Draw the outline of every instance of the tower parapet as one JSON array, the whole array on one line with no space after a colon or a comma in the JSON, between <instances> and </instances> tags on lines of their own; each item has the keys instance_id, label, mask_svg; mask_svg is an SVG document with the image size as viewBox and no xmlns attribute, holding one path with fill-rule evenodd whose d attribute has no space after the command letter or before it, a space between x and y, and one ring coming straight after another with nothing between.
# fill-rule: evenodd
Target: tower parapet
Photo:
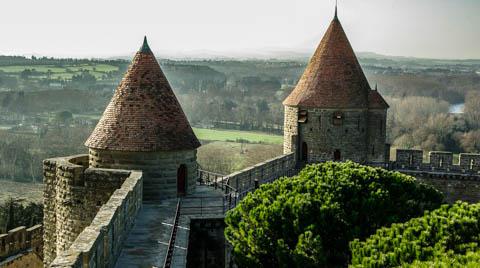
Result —
<instances>
[{"instance_id":1,"label":"tower parapet","mask_svg":"<svg viewBox=\"0 0 480 268\"><path fill-rule=\"evenodd\" d=\"M132 171L94 168L88 168L88 155L76 155L78 156L63 157L44 160L44 183L45 187L44 194L44 262L47 267L59 253L67 250L84 228L90 224L100 208L109 200L113 192L121 187L125 180L130 177Z\"/></svg>"}]
</instances>

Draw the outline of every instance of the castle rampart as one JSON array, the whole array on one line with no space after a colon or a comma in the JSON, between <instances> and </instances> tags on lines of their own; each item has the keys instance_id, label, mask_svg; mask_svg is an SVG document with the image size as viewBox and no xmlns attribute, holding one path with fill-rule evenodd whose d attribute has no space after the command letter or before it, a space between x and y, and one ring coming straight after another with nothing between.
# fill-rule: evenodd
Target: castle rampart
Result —
<instances>
[{"instance_id":1,"label":"castle rampart","mask_svg":"<svg viewBox=\"0 0 480 268\"><path fill-rule=\"evenodd\" d=\"M45 252L44 263L49 264L55 257L60 252L67 250L83 229L91 223L101 206L107 202L112 194L116 189L120 188L125 179L130 176L131 171L93 168L88 168L88 155L78 155L69 157L48 159L44 161L44 183L45 187L44 196L44 224L45 230L44 234Z\"/></svg>"},{"instance_id":2,"label":"castle rampart","mask_svg":"<svg viewBox=\"0 0 480 268\"><path fill-rule=\"evenodd\" d=\"M36 225L29 228L22 226L13 229L4 234L0 234L0 267L9 266L10 262L12 262L18 258L14 258L9 261L8 258L17 254L24 253L35 253L39 259L43 259L43 241L42 239L43 229L42 225Z\"/></svg>"},{"instance_id":3,"label":"castle rampart","mask_svg":"<svg viewBox=\"0 0 480 268\"><path fill-rule=\"evenodd\" d=\"M244 195L251 189L255 188L255 180L259 183L263 183L270 182L282 176L292 175L288 173L293 170L296 166L296 162L294 157L294 153L288 153L257 164L237 172L230 174L225 178L229 186L233 188L238 190L240 195Z\"/></svg>"},{"instance_id":4,"label":"castle rampart","mask_svg":"<svg viewBox=\"0 0 480 268\"><path fill-rule=\"evenodd\" d=\"M392 164L394 169L418 170L431 171L442 171L458 173L478 174L480 170L480 154L468 153L463 153L459 154L459 164L453 164L453 152L435 151L428 152L428 161L424 161L424 151L415 149L396 149L396 160Z\"/></svg>"},{"instance_id":5,"label":"castle rampart","mask_svg":"<svg viewBox=\"0 0 480 268\"><path fill-rule=\"evenodd\" d=\"M390 168L415 177L420 181L424 182L433 186L444 193L447 202L451 203L457 200L461 200L469 202L480 202L480 154L462 153L459 156L459 164L453 164L453 153L449 152L445 152L433 151L428 153L428 157L429 161L423 161L424 152L422 150L406 149L397 149L396 154L396 161L392 162Z\"/></svg>"}]
</instances>

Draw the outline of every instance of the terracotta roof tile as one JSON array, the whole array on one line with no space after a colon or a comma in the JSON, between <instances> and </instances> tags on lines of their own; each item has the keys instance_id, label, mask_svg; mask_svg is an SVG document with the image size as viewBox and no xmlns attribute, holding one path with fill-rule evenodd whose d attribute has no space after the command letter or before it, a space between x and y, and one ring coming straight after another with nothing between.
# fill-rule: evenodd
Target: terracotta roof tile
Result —
<instances>
[{"instance_id":1,"label":"terracotta roof tile","mask_svg":"<svg viewBox=\"0 0 480 268\"><path fill-rule=\"evenodd\" d=\"M296 87L284 101L283 104L289 106L335 108L368 108L368 94L370 87L359 63L338 18L335 16L304 72Z\"/></svg>"},{"instance_id":2,"label":"terracotta roof tile","mask_svg":"<svg viewBox=\"0 0 480 268\"><path fill-rule=\"evenodd\" d=\"M145 40L141 50L137 52L127 72L115 92L102 117L91 135L85 143L86 147L101 149L124 151L162 151L185 150L198 148L200 144L193 131L179 103L153 54L150 50Z\"/></svg>"},{"instance_id":3,"label":"terracotta roof tile","mask_svg":"<svg viewBox=\"0 0 480 268\"><path fill-rule=\"evenodd\" d=\"M388 109L389 107L389 105L388 104L377 90L370 90L369 93L369 108L374 109Z\"/></svg>"}]
</instances>

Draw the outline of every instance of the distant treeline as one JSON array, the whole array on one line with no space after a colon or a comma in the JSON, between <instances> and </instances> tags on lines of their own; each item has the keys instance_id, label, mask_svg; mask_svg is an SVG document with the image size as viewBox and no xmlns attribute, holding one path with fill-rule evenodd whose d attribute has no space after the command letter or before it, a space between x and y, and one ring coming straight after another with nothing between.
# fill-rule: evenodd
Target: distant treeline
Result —
<instances>
[{"instance_id":1,"label":"distant treeline","mask_svg":"<svg viewBox=\"0 0 480 268\"><path fill-rule=\"evenodd\" d=\"M20 200L10 199L5 202L0 204L0 234L6 233L8 231L20 226L25 226L28 228L43 222L43 204L31 203L25 204Z\"/></svg>"},{"instance_id":2,"label":"distant treeline","mask_svg":"<svg viewBox=\"0 0 480 268\"><path fill-rule=\"evenodd\" d=\"M34 65L66 65L87 64L102 63L114 65L124 65L128 64L128 61L124 60L117 59L113 60L93 59L87 59L65 58L41 57L37 57L33 56L29 58L24 56L0 56L0 66L13 66L17 65L19 66L23 65L27 66Z\"/></svg>"}]
</instances>

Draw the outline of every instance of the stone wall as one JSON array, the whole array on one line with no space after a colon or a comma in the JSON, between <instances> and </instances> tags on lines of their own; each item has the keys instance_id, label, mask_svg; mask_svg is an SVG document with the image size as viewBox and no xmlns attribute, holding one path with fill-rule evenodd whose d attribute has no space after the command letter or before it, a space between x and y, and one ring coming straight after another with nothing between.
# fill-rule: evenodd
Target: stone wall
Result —
<instances>
[{"instance_id":1,"label":"stone wall","mask_svg":"<svg viewBox=\"0 0 480 268\"><path fill-rule=\"evenodd\" d=\"M461 153L459 156L459 164L453 164L453 153L451 152L436 151L428 152L428 161L424 161L424 153L422 150L410 149L396 149L396 160L391 163L392 168L397 169L433 171L440 171L456 173L472 173L477 174L480 170L480 154L468 153Z\"/></svg>"},{"instance_id":2,"label":"stone wall","mask_svg":"<svg viewBox=\"0 0 480 268\"><path fill-rule=\"evenodd\" d=\"M190 229L187 253L187 268L207 267L212 268L225 268L225 250L226 240L224 236L224 232L225 224L223 216L222 218L217 218L199 219L195 218L190 220Z\"/></svg>"},{"instance_id":3,"label":"stone wall","mask_svg":"<svg viewBox=\"0 0 480 268\"><path fill-rule=\"evenodd\" d=\"M401 170L401 172L415 177L419 181L431 185L444 194L447 202L452 203L458 200L474 203L480 202L480 176L473 174L449 173L426 171L422 171L416 170L412 171L408 170Z\"/></svg>"},{"instance_id":4,"label":"stone wall","mask_svg":"<svg viewBox=\"0 0 480 268\"><path fill-rule=\"evenodd\" d=\"M90 149L89 154L90 167L135 170L141 170L144 174L144 200L148 201L176 197L177 195L177 171L181 165L185 165L187 170L186 191L189 193L193 192L196 183L197 173L196 150L179 151L171 152L133 152L113 151Z\"/></svg>"},{"instance_id":5,"label":"stone wall","mask_svg":"<svg viewBox=\"0 0 480 268\"><path fill-rule=\"evenodd\" d=\"M0 261L0 267L5 268L41 268L43 267L43 263L41 258L34 252L30 250L23 252L5 260L6 261Z\"/></svg>"},{"instance_id":6,"label":"stone wall","mask_svg":"<svg viewBox=\"0 0 480 268\"><path fill-rule=\"evenodd\" d=\"M45 229L44 234L44 263L47 265L53 260L58 253L67 250L78 235L85 227L89 225L101 206L107 202L114 191L119 188L131 172L124 170L114 170L94 168L88 168L88 154L68 157L48 159L44 161L44 225Z\"/></svg>"},{"instance_id":7,"label":"stone wall","mask_svg":"<svg viewBox=\"0 0 480 268\"><path fill-rule=\"evenodd\" d=\"M473 172L477 172L480 171L480 154L465 153L461 153L459 156L459 164L461 169L464 170L469 170Z\"/></svg>"},{"instance_id":8,"label":"stone wall","mask_svg":"<svg viewBox=\"0 0 480 268\"><path fill-rule=\"evenodd\" d=\"M270 182L280 177L294 175L296 165L295 156L292 152L266 161L247 168L243 170L228 175L223 179L227 181L229 186L237 190L240 198L250 191L255 187L255 180L260 184Z\"/></svg>"},{"instance_id":9,"label":"stone wall","mask_svg":"<svg viewBox=\"0 0 480 268\"><path fill-rule=\"evenodd\" d=\"M386 145L386 121L387 111L382 109L376 110L368 110L368 134L367 163L383 163L388 162L389 158L389 146ZM385 148L388 147L388 150Z\"/></svg>"},{"instance_id":10,"label":"stone wall","mask_svg":"<svg viewBox=\"0 0 480 268\"><path fill-rule=\"evenodd\" d=\"M116 261L120 253L122 245L134 223L136 216L142 205L143 178L141 172L132 171L129 176L125 180L120 188L114 191L107 202L101 207L92 221L78 236L68 249L59 253L49 267L81 267L85 268L94 267L114 267Z\"/></svg>"},{"instance_id":11,"label":"stone wall","mask_svg":"<svg viewBox=\"0 0 480 268\"><path fill-rule=\"evenodd\" d=\"M397 149L396 154L396 161L391 163L390 168L415 177L420 181L424 182L433 186L444 193L447 201L451 203L457 200L461 200L469 202L480 202L480 154L468 154L462 153L459 157L459 164L453 164L453 153L449 152L444 152L434 151L428 153L428 161L423 161L424 152L422 150L402 149Z\"/></svg>"},{"instance_id":12,"label":"stone wall","mask_svg":"<svg viewBox=\"0 0 480 268\"><path fill-rule=\"evenodd\" d=\"M305 109L301 109L295 114L292 107L285 106L285 124L284 151L287 152L294 150L292 136L297 132L297 136L295 145L298 149L298 159L308 162L320 162L334 160L335 151L337 151L341 161L350 160L362 163L367 162L367 137L369 124L367 110L354 109L348 110L319 109L315 108ZM305 147L302 143L306 143L306 151L307 159L303 159L304 151ZM383 155L383 146L378 149L379 155ZM296 123L293 119L296 114L298 114ZM291 126L292 130L288 130Z\"/></svg>"},{"instance_id":13,"label":"stone wall","mask_svg":"<svg viewBox=\"0 0 480 268\"><path fill-rule=\"evenodd\" d=\"M429 152L429 154L430 166L435 169L443 169L449 171L453 164L453 153L449 152L431 151L433 152Z\"/></svg>"},{"instance_id":14,"label":"stone wall","mask_svg":"<svg viewBox=\"0 0 480 268\"><path fill-rule=\"evenodd\" d=\"M36 254L40 259L43 258L43 241L42 237L43 233L43 229L42 225L36 225L29 228L22 226L16 228L9 231L5 234L0 234L0 264L7 258L20 253L28 252L32 252ZM14 259L9 261L13 263Z\"/></svg>"},{"instance_id":15,"label":"stone wall","mask_svg":"<svg viewBox=\"0 0 480 268\"><path fill-rule=\"evenodd\" d=\"M421 150L409 149L397 149L396 152L396 157L395 166L401 168L418 169L422 166L423 162L423 151Z\"/></svg>"},{"instance_id":16,"label":"stone wall","mask_svg":"<svg viewBox=\"0 0 480 268\"><path fill-rule=\"evenodd\" d=\"M296 153L298 134L298 108L295 107L285 106L284 115L284 142L283 144L284 154Z\"/></svg>"}]
</instances>

